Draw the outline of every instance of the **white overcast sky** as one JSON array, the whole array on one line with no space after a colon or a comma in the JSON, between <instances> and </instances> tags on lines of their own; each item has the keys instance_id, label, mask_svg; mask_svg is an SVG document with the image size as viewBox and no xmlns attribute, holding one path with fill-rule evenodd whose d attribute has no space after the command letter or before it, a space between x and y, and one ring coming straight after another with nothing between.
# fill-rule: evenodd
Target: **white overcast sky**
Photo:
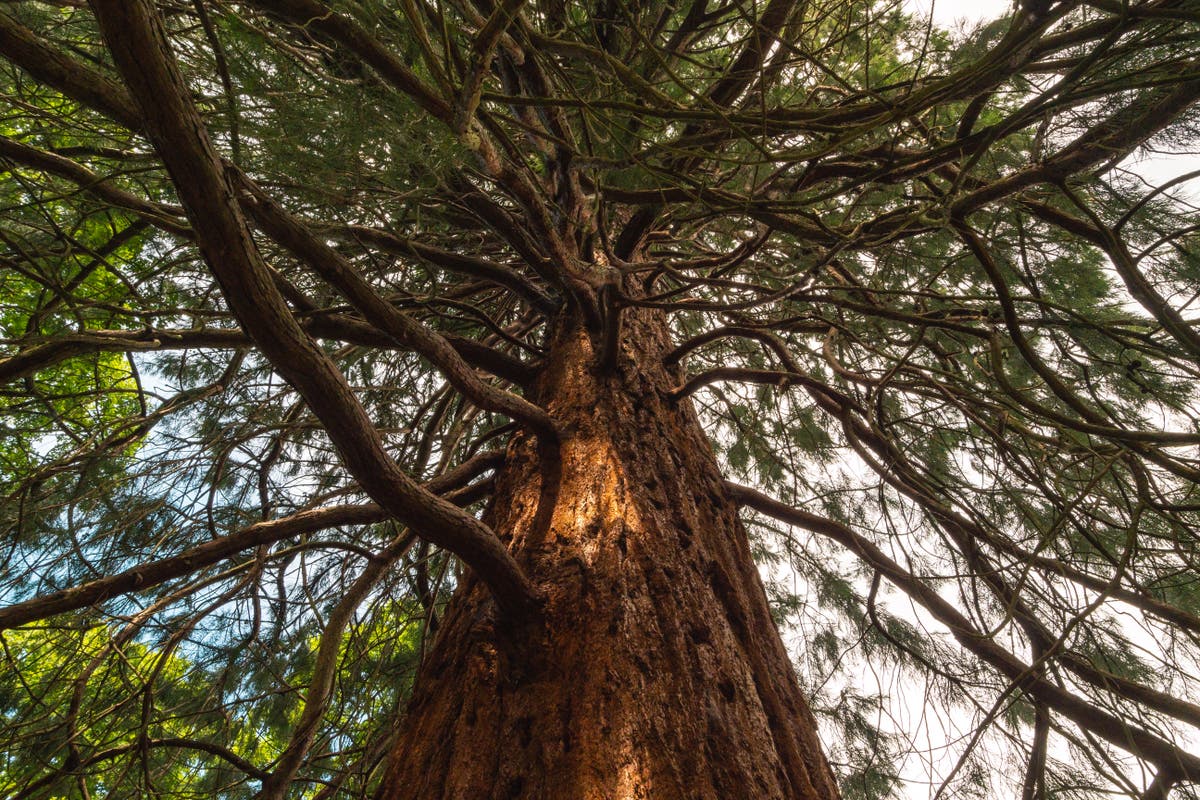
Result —
<instances>
[{"instance_id":1,"label":"white overcast sky","mask_svg":"<svg viewBox=\"0 0 1200 800\"><path fill-rule=\"evenodd\" d=\"M958 20L963 19L974 21L993 19L1007 13L1013 6L1012 0L905 0L905 7L927 13L931 6L935 23L941 27L954 28Z\"/></svg>"}]
</instances>

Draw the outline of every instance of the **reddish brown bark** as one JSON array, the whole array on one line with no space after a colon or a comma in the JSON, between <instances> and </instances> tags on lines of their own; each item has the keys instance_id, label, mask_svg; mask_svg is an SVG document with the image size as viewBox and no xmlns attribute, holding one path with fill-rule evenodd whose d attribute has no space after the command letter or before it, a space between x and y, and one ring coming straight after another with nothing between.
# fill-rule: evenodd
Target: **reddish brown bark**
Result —
<instances>
[{"instance_id":1,"label":"reddish brown bark","mask_svg":"<svg viewBox=\"0 0 1200 800\"><path fill-rule=\"evenodd\" d=\"M548 598L542 628L508 626L480 584L469 580L455 599L422 674L379 798L544 798L548 800L650 798L657 800L748 797L829 800L838 796L816 735L815 721L798 687L769 611L745 533L691 406L667 398L678 377L658 365L668 345L664 324L651 314L628 314L617 371L599 377L594 342L577 328L559 331L537 398L563 427L561 484L549 525L536 521L540 484L536 445L528 438L514 441L486 520L510 538L517 559Z\"/></svg>"}]
</instances>

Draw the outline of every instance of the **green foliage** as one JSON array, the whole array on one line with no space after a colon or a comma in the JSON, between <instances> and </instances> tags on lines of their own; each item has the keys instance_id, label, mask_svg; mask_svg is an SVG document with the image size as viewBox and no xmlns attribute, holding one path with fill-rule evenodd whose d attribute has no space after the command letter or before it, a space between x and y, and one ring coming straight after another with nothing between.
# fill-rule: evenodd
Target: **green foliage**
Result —
<instances>
[{"instance_id":1,"label":"green foliage","mask_svg":"<svg viewBox=\"0 0 1200 800\"><path fill-rule=\"evenodd\" d=\"M313 665L317 636L308 636L294 649L238 655L233 669L212 658L217 641L185 642L178 637L150 643L131 637L131 630L101 625L85 628L28 628L2 634L3 667L0 671L0 713L4 732L0 742L0 791L8 795L35 784L43 796L70 796L77 792L111 797L248 798L256 792L244 771L245 764L271 764L287 745ZM421 645L421 625L404 606L386 602L370 619L350 625L340 642L334 696L317 744L324 754L318 774L337 775L353 767L359 755L353 745L377 737L379 725L409 692Z\"/></svg>"},{"instance_id":2,"label":"green foliage","mask_svg":"<svg viewBox=\"0 0 1200 800\"><path fill-rule=\"evenodd\" d=\"M795 650L846 798L1021 796L1040 714L1050 719L1040 781L1047 797L1135 796L1177 767L1033 691L1051 684L1191 759L1197 698L1200 341L1194 323L1200 252L1188 182L1152 188L1121 165L1152 148L1193 148L1200 129L1195 82L1200 23L1187 2L1022 3L1003 18L944 32L898 2L525 2L491 45L479 40L492 4L329 0L326 14L296 19L281 2L158 2L174 60L231 181L241 172L386 303L466 359L465 373L415 352L261 218L239 188L231 199L295 319L342 374L386 454L415 479L432 479L484 450L505 450L519 424L464 393L464 373L499 391L535 399L551 332L573 316L618 344L611 384L631 379L628 317L659 308L680 351L670 379L704 385L690 396L725 474L824 519L810 530L754 516L750 539L781 631ZM326 427L232 312L179 202L184 187L146 135L117 121L129 90L85 3L0 3L5 31L21 29L87 77L87 90L0 38L0 547L0 601L13 605L192 551L260 522L367 499ZM255 545L2 635L0 795L249 797L287 749L309 696L320 638L367 563L399 532L390 523L333 525ZM404 698L462 568L449 553L424 545L395 558L348 613L330 696L289 790L297 797L368 796ZM930 718L969 722L902 729L917 695ZM1021 680L996 666L997 650L1020 666Z\"/></svg>"}]
</instances>

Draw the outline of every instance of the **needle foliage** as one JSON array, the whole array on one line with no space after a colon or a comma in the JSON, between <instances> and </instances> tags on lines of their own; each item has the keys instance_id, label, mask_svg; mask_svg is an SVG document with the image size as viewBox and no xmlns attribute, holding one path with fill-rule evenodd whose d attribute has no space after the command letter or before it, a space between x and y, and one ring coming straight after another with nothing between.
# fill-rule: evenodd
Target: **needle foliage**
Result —
<instances>
[{"instance_id":1,"label":"needle foliage","mask_svg":"<svg viewBox=\"0 0 1200 800\"><path fill-rule=\"evenodd\" d=\"M569 312L619 348L622 314L634 307L662 308L675 338L680 402L694 402L748 519L776 615L846 797L1194 798L1200 785L1200 404L1200 239L1193 174L1153 156L1192 149L1200 133L1200 6L1191 0L1031 0L997 20L948 31L890 0L535 0L168 0L152 4L168 55L220 161L219 175L277 300L345 396L306 383L311 370L280 356L272 327L236 303L188 186L133 75L100 33L108 2L30 1L0 4L0 737L0 793L5 797L250 797L284 770L294 797L363 797L374 789L413 678L466 562L515 608L524 595L501 555L474 562L490 480L514 431L549 429L524 396L543 365L548 327ZM344 431L353 429L416 488L393 503ZM453 534L424 540L420 513L434 494L447 498Z\"/></svg>"}]
</instances>

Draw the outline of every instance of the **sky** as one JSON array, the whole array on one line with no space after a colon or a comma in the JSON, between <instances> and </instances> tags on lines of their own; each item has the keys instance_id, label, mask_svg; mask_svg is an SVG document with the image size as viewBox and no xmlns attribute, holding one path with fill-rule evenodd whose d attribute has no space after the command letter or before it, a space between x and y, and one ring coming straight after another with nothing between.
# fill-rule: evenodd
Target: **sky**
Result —
<instances>
[{"instance_id":1,"label":"sky","mask_svg":"<svg viewBox=\"0 0 1200 800\"><path fill-rule=\"evenodd\" d=\"M934 21L937 26L954 29L960 20L976 21L993 19L1005 14L1014 6L1013 0L903 0L906 8L928 14L931 7Z\"/></svg>"}]
</instances>

